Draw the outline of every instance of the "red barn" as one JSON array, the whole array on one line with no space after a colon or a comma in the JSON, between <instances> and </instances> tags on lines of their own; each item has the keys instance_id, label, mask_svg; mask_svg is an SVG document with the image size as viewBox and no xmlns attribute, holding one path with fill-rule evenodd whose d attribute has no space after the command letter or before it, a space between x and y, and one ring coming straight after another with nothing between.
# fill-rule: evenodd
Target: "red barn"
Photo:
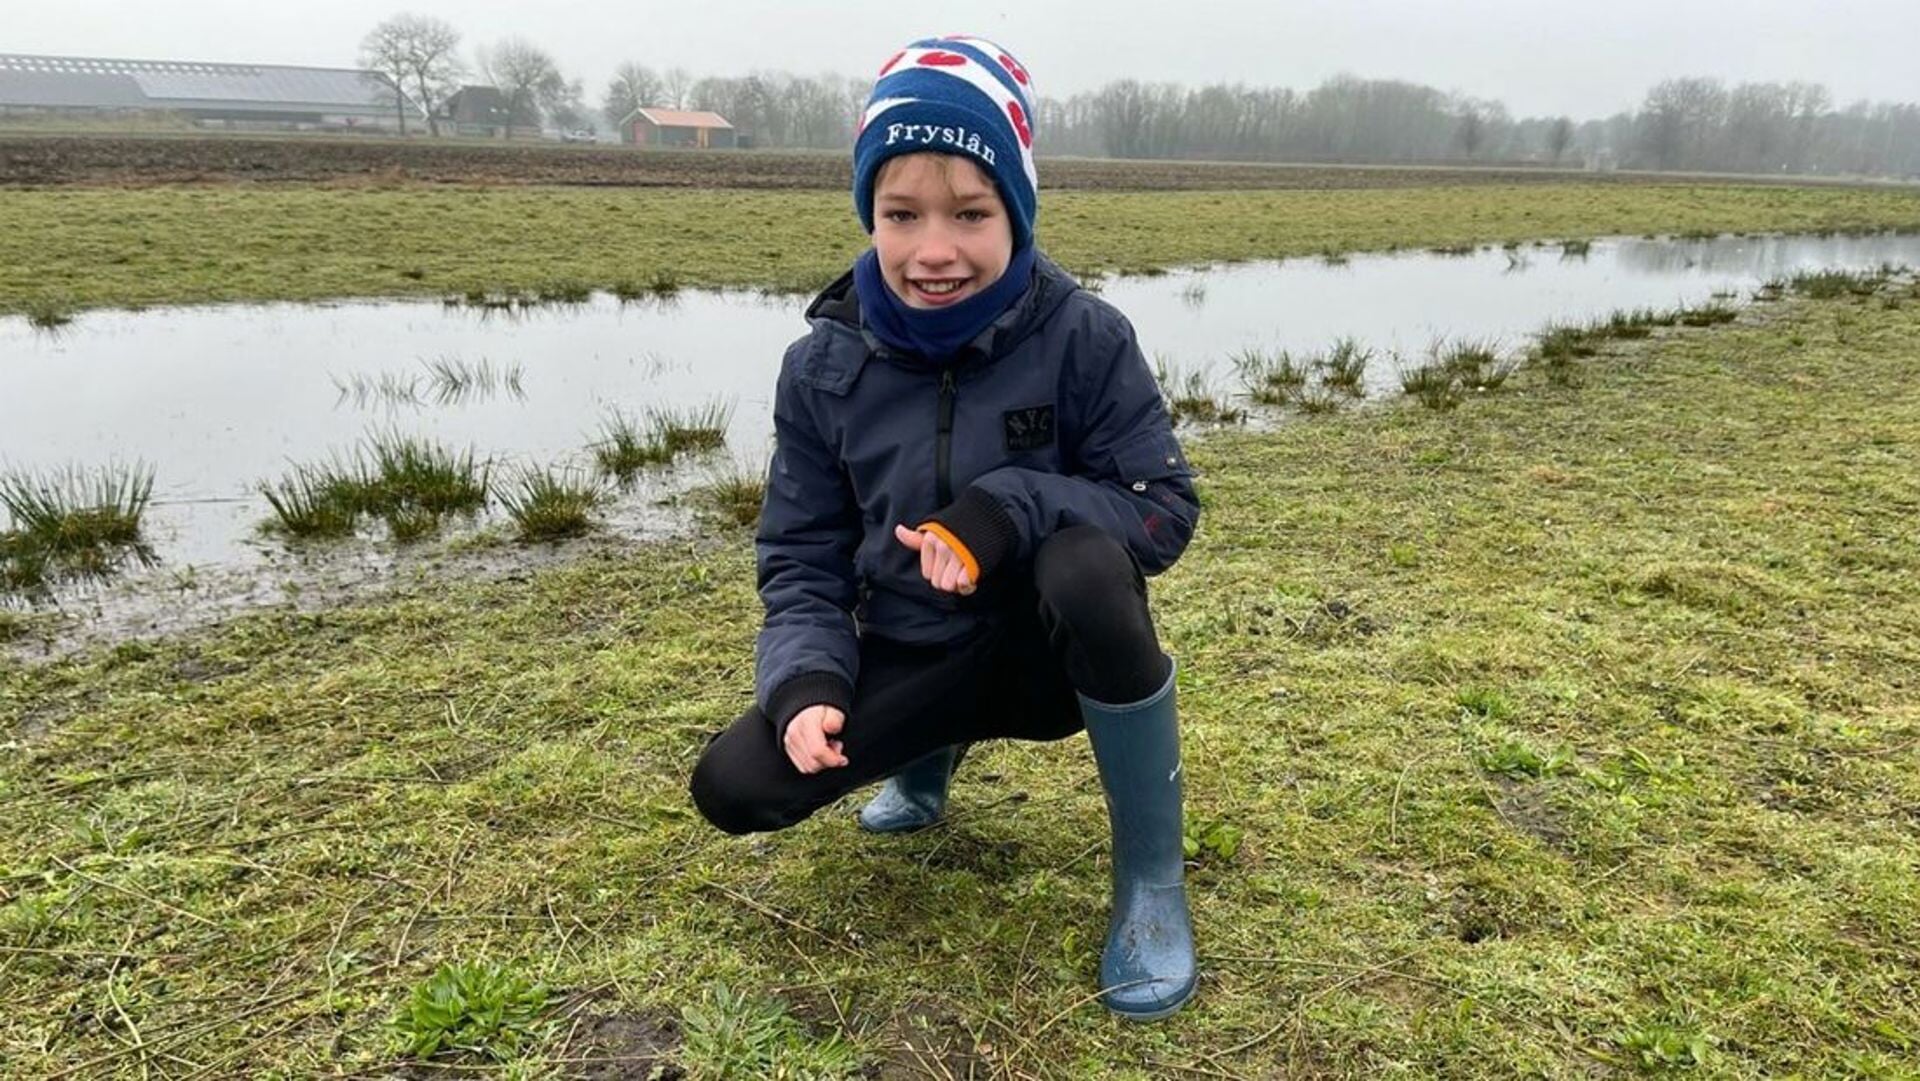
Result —
<instances>
[{"instance_id":1,"label":"red barn","mask_svg":"<svg viewBox=\"0 0 1920 1081\"><path fill-rule=\"evenodd\" d=\"M620 124L622 140L633 145L651 147L732 148L738 144L735 131L730 123L718 114L711 112L642 107L629 114Z\"/></svg>"}]
</instances>

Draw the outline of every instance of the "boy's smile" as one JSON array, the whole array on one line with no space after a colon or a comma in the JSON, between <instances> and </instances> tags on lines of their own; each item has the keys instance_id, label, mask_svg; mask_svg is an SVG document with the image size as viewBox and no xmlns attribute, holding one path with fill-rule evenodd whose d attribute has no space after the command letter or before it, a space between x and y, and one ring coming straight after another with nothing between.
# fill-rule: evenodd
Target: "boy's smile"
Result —
<instances>
[{"instance_id":1,"label":"boy's smile","mask_svg":"<svg viewBox=\"0 0 1920 1081\"><path fill-rule=\"evenodd\" d=\"M873 242L884 281L910 308L935 309L955 304L993 285L1005 271L1012 257L1012 230L1006 209L991 179L974 162L956 155L917 152L888 160L876 177Z\"/></svg>"}]
</instances>

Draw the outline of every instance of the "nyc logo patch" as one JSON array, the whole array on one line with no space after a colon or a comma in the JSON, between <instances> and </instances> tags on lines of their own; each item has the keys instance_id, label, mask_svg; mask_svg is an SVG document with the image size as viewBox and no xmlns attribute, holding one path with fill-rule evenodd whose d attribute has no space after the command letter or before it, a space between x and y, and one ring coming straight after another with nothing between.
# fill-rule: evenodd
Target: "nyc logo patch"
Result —
<instances>
[{"instance_id":1,"label":"nyc logo patch","mask_svg":"<svg viewBox=\"0 0 1920 1081\"><path fill-rule=\"evenodd\" d=\"M1003 418L1005 449L1010 452L1029 451L1052 445L1056 439L1054 406L1049 404L1004 411Z\"/></svg>"}]
</instances>

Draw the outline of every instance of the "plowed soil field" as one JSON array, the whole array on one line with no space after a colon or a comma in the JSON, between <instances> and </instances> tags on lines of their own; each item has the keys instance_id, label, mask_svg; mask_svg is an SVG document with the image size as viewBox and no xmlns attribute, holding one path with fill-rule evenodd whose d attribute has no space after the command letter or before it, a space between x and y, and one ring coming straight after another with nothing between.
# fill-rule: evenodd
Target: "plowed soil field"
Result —
<instances>
[{"instance_id":1,"label":"plowed soil field","mask_svg":"<svg viewBox=\"0 0 1920 1081\"><path fill-rule=\"evenodd\" d=\"M843 190L849 185L849 160L844 151L663 151L625 147L466 141L226 136L0 135L0 187L140 186L243 183L348 186L426 184ZM1675 174L1603 174L1542 168L1478 167L1291 165L1050 158L1040 162L1043 188L1111 191L1400 188L1457 185L1587 183L1697 183L1701 177Z\"/></svg>"}]
</instances>

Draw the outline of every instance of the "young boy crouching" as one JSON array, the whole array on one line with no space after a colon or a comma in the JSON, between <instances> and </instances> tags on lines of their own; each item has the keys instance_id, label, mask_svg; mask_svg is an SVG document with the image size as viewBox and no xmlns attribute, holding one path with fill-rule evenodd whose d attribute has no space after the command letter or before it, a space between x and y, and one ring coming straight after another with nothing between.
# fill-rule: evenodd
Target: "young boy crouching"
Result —
<instances>
[{"instance_id":1,"label":"young boy crouching","mask_svg":"<svg viewBox=\"0 0 1920 1081\"><path fill-rule=\"evenodd\" d=\"M1037 252L1032 90L1026 70L991 42L966 37L920 40L890 59L874 85L855 147L854 204L873 246L807 308L812 330L787 350L773 407L777 439L757 541L759 588L767 615L757 643L756 704L708 745L690 779L694 802L714 825L733 834L787 828L862 784L888 782L860 814L861 827L881 833L923 828L942 816L950 780L968 744L989 739L1057 740L1086 730L1106 796L1113 847L1113 908L1099 977L1105 1003L1122 1016L1150 1020L1174 1011L1192 995L1197 975L1183 878L1180 764L1172 662L1160 648L1148 608L1146 577L1167 569L1187 546L1199 515L1189 467L1128 321Z\"/></svg>"}]
</instances>

